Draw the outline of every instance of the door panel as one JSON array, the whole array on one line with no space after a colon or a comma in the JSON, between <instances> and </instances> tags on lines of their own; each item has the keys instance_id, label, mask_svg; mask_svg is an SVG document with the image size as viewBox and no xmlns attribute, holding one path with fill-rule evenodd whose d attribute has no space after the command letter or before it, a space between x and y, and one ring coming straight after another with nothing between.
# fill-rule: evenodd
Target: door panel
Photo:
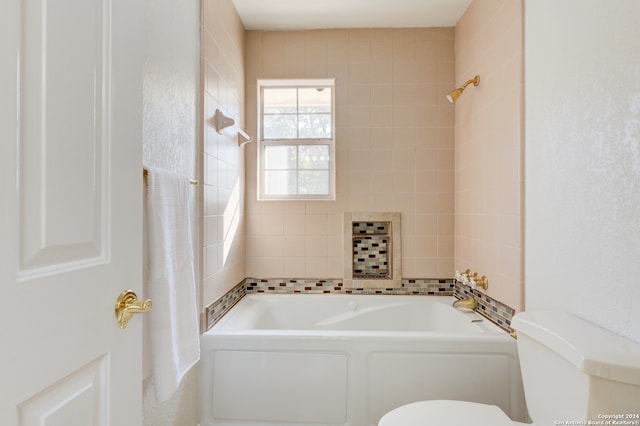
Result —
<instances>
[{"instance_id":1,"label":"door panel","mask_svg":"<svg viewBox=\"0 0 640 426\"><path fill-rule=\"evenodd\" d=\"M103 233L109 198L102 199L105 169L102 165L105 150L108 146L109 102L109 83L111 76L109 65L109 18L110 2L98 0L61 0L54 2L43 0L24 0L22 9L19 51L20 85L17 92L20 102L19 116L20 178L19 182L21 230L21 276L38 273L40 268L58 268L62 264L75 263L102 262L106 253L105 241ZM69 20L70 10L77 19Z\"/></svg>"},{"instance_id":2,"label":"door panel","mask_svg":"<svg viewBox=\"0 0 640 426\"><path fill-rule=\"evenodd\" d=\"M97 425L139 426L142 422L142 318L134 317L125 331L117 327L114 309L118 295L128 287L142 296L142 80L144 4L139 0L5 0L0 7L0 119L0 343L0 423L4 426L31 425L54 426Z\"/></svg>"},{"instance_id":3,"label":"door panel","mask_svg":"<svg viewBox=\"0 0 640 426\"><path fill-rule=\"evenodd\" d=\"M107 407L108 377L108 360L104 357L82 368L23 403L18 408L20 425L29 426L59 426L82 425L93 425L104 426L108 425Z\"/></svg>"}]
</instances>

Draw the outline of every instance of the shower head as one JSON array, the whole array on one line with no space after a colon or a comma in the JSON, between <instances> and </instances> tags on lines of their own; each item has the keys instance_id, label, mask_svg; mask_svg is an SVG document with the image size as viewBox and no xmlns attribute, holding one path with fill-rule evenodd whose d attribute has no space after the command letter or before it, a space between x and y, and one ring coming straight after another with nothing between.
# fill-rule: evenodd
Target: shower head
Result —
<instances>
[{"instance_id":1,"label":"shower head","mask_svg":"<svg viewBox=\"0 0 640 426\"><path fill-rule=\"evenodd\" d=\"M456 89L455 89L447 94L447 100L452 103L460 96L468 85L472 83L475 85L473 86L478 86L480 82L480 78L478 74L474 78L467 81L460 87Z\"/></svg>"}]
</instances>

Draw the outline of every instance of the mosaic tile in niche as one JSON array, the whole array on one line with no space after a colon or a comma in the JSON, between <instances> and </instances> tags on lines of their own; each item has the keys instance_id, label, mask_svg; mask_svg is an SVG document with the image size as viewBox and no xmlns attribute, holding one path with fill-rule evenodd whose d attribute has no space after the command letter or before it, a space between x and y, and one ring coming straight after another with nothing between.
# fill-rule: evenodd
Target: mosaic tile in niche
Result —
<instances>
[{"instance_id":1,"label":"mosaic tile in niche","mask_svg":"<svg viewBox=\"0 0 640 426\"><path fill-rule=\"evenodd\" d=\"M362 279L387 279L391 278L390 258L391 260L391 223L387 221L370 221L362 222L356 221L352 223L352 248L353 270L353 278Z\"/></svg>"}]
</instances>

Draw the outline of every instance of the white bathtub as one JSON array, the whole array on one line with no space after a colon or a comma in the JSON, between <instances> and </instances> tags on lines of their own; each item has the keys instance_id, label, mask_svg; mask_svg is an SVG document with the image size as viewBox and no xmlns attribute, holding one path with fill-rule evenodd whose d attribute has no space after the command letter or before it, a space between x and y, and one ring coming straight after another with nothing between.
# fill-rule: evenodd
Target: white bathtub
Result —
<instances>
[{"instance_id":1,"label":"white bathtub","mask_svg":"<svg viewBox=\"0 0 640 426\"><path fill-rule=\"evenodd\" d=\"M431 399L457 399L498 405L515 420L525 421L525 407L515 341L498 327L474 313L465 313L450 307L456 298L437 296L323 295L283 295L262 294L246 296L201 338L201 426L224 425L346 425L355 426L376 425L381 416L392 409L409 402Z\"/></svg>"}]
</instances>

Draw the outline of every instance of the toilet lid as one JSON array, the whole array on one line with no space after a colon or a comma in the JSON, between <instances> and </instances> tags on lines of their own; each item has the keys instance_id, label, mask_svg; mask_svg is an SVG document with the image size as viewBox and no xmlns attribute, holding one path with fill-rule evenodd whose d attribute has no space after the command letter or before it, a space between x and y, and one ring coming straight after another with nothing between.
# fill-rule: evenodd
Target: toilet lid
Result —
<instances>
[{"instance_id":1,"label":"toilet lid","mask_svg":"<svg viewBox=\"0 0 640 426\"><path fill-rule=\"evenodd\" d=\"M497 406L462 401L442 400L432 400L412 403L397 408L384 415L377 426L421 426L430 425L453 426L511 426L521 424L513 421Z\"/></svg>"}]
</instances>

